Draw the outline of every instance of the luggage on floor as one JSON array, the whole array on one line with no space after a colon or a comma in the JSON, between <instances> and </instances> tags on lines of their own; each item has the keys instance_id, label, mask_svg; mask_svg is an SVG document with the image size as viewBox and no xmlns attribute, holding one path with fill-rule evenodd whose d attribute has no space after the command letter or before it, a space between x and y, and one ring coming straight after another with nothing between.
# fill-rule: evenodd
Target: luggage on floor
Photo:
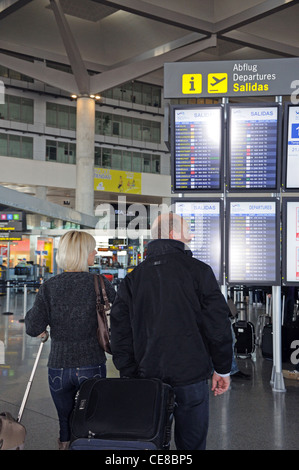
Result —
<instances>
[{"instance_id":1,"label":"luggage on floor","mask_svg":"<svg viewBox=\"0 0 299 470\"><path fill-rule=\"evenodd\" d=\"M254 352L255 348L255 332L253 323L245 320L238 320L237 322L233 323L233 327L236 339L235 347L235 351L236 355L244 356L250 356Z\"/></svg>"},{"instance_id":2,"label":"luggage on floor","mask_svg":"<svg viewBox=\"0 0 299 470\"><path fill-rule=\"evenodd\" d=\"M262 314L258 316L256 327L256 345L260 347L261 347L262 343L262 339L263 335L264 327L270 324L271 324L272 320L271 316L263 314Z\"/></svg>"},{"instance_id":3,"label":"luggage on floor","mask_svg":"<svg viewBox=\"0 0 299 470\"><path fill-rule=\"evenodd\" d=\"M262 356L267 359L273 359L273 332L272 323L268 323L270 324L265 325L263 329L262 335L261 346Z\"/></svg>"},{"instance_id":4,"label":"luggage on floor","mask_svg":"<svg viewBox=\"0 0 299 470\"><path fill-rule=\"evenodd\" d=\"M170 444L174 404L174 394L172 388L158 379L110 378L93 378L85 381L81 386L77 394L75 407L71 419L71 437L70 450L140 450L144 449L159 450L168 449Z\"/></svg>"},{"instance_id":5,"label":"luggage on floor","mask_svg":"<svg viewBox=\"0 0 299 470\"><path fill-rule=\"evenodd\" d=\"M0 450L23 450L24 446L26 433L26 429L21 423L23 412L28 398L35 373L44 344L48 338L48 333L42 340L40 345L38 351L29 380L26 387L25 393L23 397L17 419L13 418L11 414L7 412L0 413Z\"/></svg>"}]
</instances>

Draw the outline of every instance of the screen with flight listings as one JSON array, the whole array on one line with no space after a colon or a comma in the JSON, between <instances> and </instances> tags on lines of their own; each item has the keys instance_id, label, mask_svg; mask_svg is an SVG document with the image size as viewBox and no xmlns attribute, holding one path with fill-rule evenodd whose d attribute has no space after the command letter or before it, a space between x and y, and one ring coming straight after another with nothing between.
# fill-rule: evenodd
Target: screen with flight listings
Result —
<instances>
[{"instance_id":1,"label":"screen with flight listings","mask_svg":"<svg viewBox=\"0 0 299 470\"><path fill-rule=\"evenodd\" d=\"M237 106L231 105L229 108L229 119L228 170L229 174L228 183L228 190L235 190L246 189L249 190L276 190L279 184L278 156L280 133L280 119L278 106Z\"/></svg>"},{"instance_id":2,"label":"screen with flight listings","mask_svg":"<svg viewBox=\"0 0 299 470\"><path fill-rule=\"evenodd\" d=\"M285 140L287 141L287 147L286 170L286 180L285 184L287 189L291 189L298 190L299 188L299 122L299 106L289 106L287 114L287 135Z\"/></svg>"},{"instance_id":3,"label":"screen with flight listings","mask_svg":"<svg viewBox=\"0 0 299 470\"><path fill-rule=\"evenodd\" d=\"M209 190L218 191L222 189L223 145L223 110L221 106L199 106L186 108L178 107L173 109L172 120L172 188L173 192L179 192Z\"/></svg>"},{"instance_id":4,"label":"screen with flight listings","mask_svg":"<svg viewBox=\"0 0 299 470\"><path fill-rule=\"evenodd\" d=\"M228 232L227 255L228 262L227 271L227 282L233 284L244 284L276 285L280 282L279 255L279 215L278 200L274 199L245 200L245 198L227 202L228 216L227 228Z\"/></svg>"},{"instance_id":5,"label":"screen with flight listings","mask_svg":"<svg viewBox=\"0 0 299 470\"><path fill-rule=\"evenodd\" d=\"M299 279L299 198L283 198L283 208L282 212L283 218L283 222L282 226L283 230L283 250L282 263L283 281L285 285L298 285Z\"/></svg>"},{"instance_id":6,"label":"screen with flight listings","mask_svg":"<svg viewBox=\"0 0 299 470\"><path fill-rule=\"evenodd\" d=\"M174 212L185 219L189 225L190 232L193 237L189 245L190 250L195 258L200 260L211 266L216 278L219 282L223 282L222 257L222 249L221 245L223 220L223 202L221 199L215 200L192 200L185 199L174 201Z\"/></svg>"}]
</instances>

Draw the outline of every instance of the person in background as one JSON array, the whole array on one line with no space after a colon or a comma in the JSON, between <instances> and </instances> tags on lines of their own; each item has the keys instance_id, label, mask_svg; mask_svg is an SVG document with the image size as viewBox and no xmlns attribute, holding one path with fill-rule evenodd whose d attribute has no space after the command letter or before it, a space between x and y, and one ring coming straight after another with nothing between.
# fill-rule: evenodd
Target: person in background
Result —
<instances>
[{"instance_id":1,"label":"person in background","mask_svg":"<svg viewBox=\"0 0 299 470\"><path fill-rule=\"evenodd\" d=\"M58 248L56 259L58 266L65 271L44 282L40 287L33 306L26 314L25 319L26 333L32 337L43 336L46 329L50 326L51 346L48 362L48 374L50 391L58 414L60 429L59 442L59 449L64 450L68 448L70 436L69 418L74 406L74 401L76 393L83 381L94 376L106 377L106 356L97 339L97 328L96 297L94 281L94 275L89 272L89 266L93 266L96 252L95 248L96 244L95 239L86 232L73 230L68 232L61 237ZM115 290L107 279L103 276L109 302L113 303L115 296Z\"/></svg>"},{"instance_id":2,"label":"person in background","mask_svg":"<svg viewBox=\"0 0 299 470\"><path fill-rule=\"evenodd\" d=\"M212 390L215 396L223 394L229 389L232 358L232 337L228 306L220 290L212 269L206 264L194 258L186 245L191 239L188 226L185 220L177 214L161 214L152 224L152 235L154 239L148 245L147 258L125 277L119 287L111 312L111 342L113 361L121 377L133 377L158 378L174 387L177 405L174 412L175 422L175 442L178 450L198 450L205 449L209 418L209 390L208 381L214 369L212 377Z\"/></svg>"}]
</instances>

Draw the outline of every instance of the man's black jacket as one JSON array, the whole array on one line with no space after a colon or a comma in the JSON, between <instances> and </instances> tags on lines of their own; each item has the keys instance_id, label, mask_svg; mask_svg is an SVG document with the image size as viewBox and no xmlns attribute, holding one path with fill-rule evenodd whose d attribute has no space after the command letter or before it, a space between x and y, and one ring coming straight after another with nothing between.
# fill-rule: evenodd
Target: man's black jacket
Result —
<instances>
[{"instance_id":1,"label":"man's black jacket","mask_svg":"<svg viewBox=\"0 0 299 470\"><path fill-rule=\"evenodd\" d=\"M232 338L228 306L220 290L212 269L206 264L189 255L183 243L179 241L162 239L149 242L147 258L129 274L125 278L120 285L111 312L111 338L113 361L121 376L157 377L172 385L187 385L210 377L212 367L220 374L230 373L232 358Z\"/></svg>"}]
</instances>

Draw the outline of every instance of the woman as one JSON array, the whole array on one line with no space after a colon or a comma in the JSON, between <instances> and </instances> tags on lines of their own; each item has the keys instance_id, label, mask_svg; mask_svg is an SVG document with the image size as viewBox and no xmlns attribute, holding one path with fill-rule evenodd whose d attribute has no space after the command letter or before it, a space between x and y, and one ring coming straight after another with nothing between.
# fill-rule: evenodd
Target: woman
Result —
<instances>
[{"instance_id":1,"label":"woman","mask_svg":"<svg viewBox=\"0 0 299 470\"><path fill-rule=\"evenodd\" d=\"M51 348L48 361L49 381L50 391L58 414L60 427L60 434L58 442L60 451L68 448L70 437L69 419L74 405L74 399L77 391L83 381L94 376L106 377L106 356L97 339L97 331L96 296L94 284L94 275L89 272L88 267L93 265L96 252L95 248L96 244L94 238L86 232L74 231L69 231L60 238L56 259L58 266L65 271L49 279L42 284L38 292L33 306L27 313L25 319L26 333L34 337L43 335L48 325L50 327L51 343ZM107 294L110 304L115 300L115 290L106 278L104 279Z\"/></svg>"}]
</instances>

